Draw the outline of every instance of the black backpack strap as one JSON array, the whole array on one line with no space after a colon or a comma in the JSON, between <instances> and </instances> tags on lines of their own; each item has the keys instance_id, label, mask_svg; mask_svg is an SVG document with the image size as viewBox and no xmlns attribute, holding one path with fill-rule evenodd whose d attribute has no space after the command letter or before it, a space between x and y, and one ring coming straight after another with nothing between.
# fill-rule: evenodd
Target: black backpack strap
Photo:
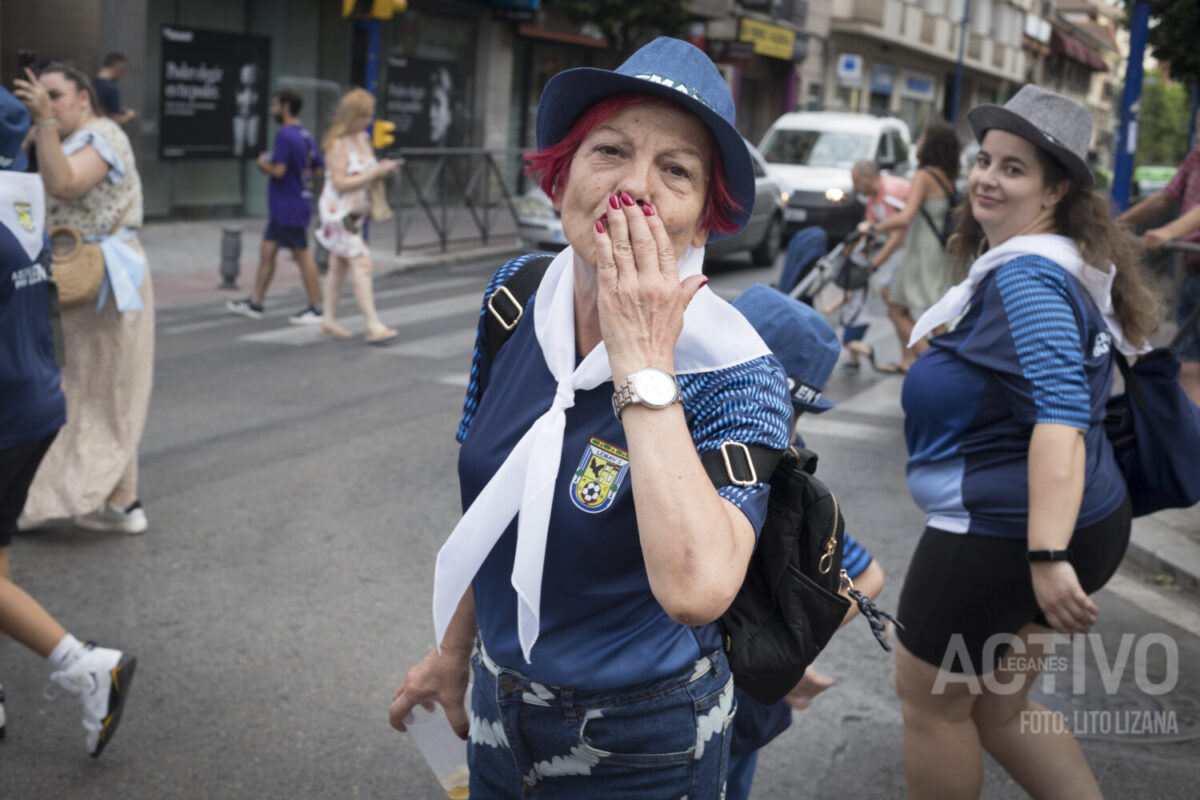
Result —
<instances>
[{"instance_id":1,"label":"black backpack strap","mask_svg":"<svg viewBox=\"0 0 1200 800\"><path fill-rule=\"evenodd\" d=\"M780 459L786 451L758 445L747 445L740 442L726 441L716 450L701 454L701 461L708 476L717 489L727 486L736 486L747 487L759 482L768 482ZM802 450L798 452L811 456L812 469L815 469L816 455L808 451ZM807 461L802 457L801 462L809 472Z\"/></svg>"},{"instance_id":2,"label":"black backpack strap","mask_svg":"<svg viewBox=\"0 0 1200 800\"><path fill-rule=\"evenodd\" d=\"M935 234L944 250L951 234L950 225L946 224L941 228L935 223L922 202L919 211ZM957 195L942 180L933 169L924 167L920 169L932 177L946 194L948 202L948 212L952 211L957 205ZM947 223L950 217L947 213Z\"/></svg>"},{"instance_id":3,"label":"black backpack strap","mask_svg":"<svg viewBox=\"0 0 1200 800\"><path fill-rule=\"evenodd\" d=\"M532 258L520 266L518 270L493 291L486 301L485 330L489 361L493 361L500 349L511 336L523 314L525 305L536 290L554 256L546 255Z\"/></svg>"}]
</instances>

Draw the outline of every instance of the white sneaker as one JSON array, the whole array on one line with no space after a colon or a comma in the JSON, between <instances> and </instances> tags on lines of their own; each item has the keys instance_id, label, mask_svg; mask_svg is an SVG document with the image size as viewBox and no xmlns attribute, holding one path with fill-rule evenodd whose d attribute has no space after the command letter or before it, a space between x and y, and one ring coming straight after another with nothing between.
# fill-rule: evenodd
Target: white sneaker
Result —
<instances>
[{"instance_id":1,"label":"white sneaker","mask_svg":"<svg viewBox=\"0 0 1200 800\"><path fill-rule=\"evenodd\" d=\"M288 321L293 324L302 325L315 325L320 323L322 319L322 311L312 306L309 306L299 312L288 317Z\"/></svg>"},{"instance_id":2,"label":"white sneaker","mask_svg":"<svg viewBox=\"0 0 1200 800\"><path fill-rule=\"evenodd\" d=\"M83 721L88 752L93 757L99 756L116 731L136 666L136 658L116 650L98 647L90 642L79 649L67 668L52 673L50 679L61 688L78 697L83 707Z\"/></svg>"},{"instance_id":3,"label":"white sneaker","mask_svg":"<svg viewBox=\"0 0 1200 800\"><path fill-rule=\"evenodd\" d=\"M228 310L245 316L252 319L262 319L264 311L263 304L255 302L249 298L234 300L228 300L225 305Z\"/></svg>"},{"instance_id":4,"label":"white sneaker","mask_svg":"<svg viewBox=\"0 0 1200 800\"><path fill-rule=\"evenodd\" d=\"M74 517L74 523L79 527L100 532L121 532L129 534L140 534L147 530L148 521L140 501L136 501L125 507L109 503L99 510Z\"/></svg>"}]
</instances>

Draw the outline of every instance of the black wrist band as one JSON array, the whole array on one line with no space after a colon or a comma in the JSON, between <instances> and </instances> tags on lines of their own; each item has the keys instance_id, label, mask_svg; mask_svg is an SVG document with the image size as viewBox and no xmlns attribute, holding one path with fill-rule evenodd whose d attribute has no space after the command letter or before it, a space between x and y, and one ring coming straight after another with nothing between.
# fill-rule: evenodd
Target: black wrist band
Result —
<instances>
[{"instance_id":1,"label":"black wrist band","mask_svg":"<svg viewBox=\"0 0 1200 800\"><path fill-rule=\"evenodd\" d=\"M1027 560L1031 563L1059 561L1070 561L1072 557L1072 551L1068 549L1064 550L1039 550L1027 552Z\"/></svg>"}]
</instances>

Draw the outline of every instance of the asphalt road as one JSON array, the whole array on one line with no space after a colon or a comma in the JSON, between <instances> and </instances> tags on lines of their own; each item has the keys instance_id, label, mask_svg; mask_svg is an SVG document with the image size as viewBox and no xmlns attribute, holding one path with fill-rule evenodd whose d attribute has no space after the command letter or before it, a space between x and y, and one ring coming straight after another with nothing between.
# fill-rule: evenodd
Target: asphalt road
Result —
<instances>
[{"instance_id":1,"label":"asphalt road","mask_svg":"<svg viewBox=\"0 0 1200 800\"><path fill-rule=\"evenodd\" d=\"M386 706L406 667L432 645L430 606L433 558L459 511L453 434L459 418L480 294L493 264L464 264L454 268L393 276L377 282L378 303L401 337L389 348L322 340L313 329L288 326L285 316L302 304L297 293L273 295L266 320L248 321L209 304L160 310L155 390L142 455L142 495L152 527L143 537L96 535L65 526L19 537L12 549L14 576L76 635L135 652L140 664L121 730L100 760L87 759L74 700L43 701L44 663L11 642L0 653L0 675L8 695L8 737L0 746L0 798L443 798L411 740L387 727ZM859 620L837 636L817 665L840 680L761 754L755 798L902 797L901 715L891 684L891 662ZM809 445L821 453L821 476L839 492L852 532L866 543L889 575L879 604L892 610L923 520L906 491L898 379L839 371L826 391L839 408L800 423ZM1124 571L1117 584L1099 595L1101 632L1112 656L1124 634L1166 633L1176 649L1178 684L1163 697L1137 691L1131 655L1118 694L1106 696L1095 676L1079 693L1059 686L1069 707L1146 707L1175 710L1179 739L1200 735L1199 628L1193 599L1160 591ZM1200 777L1200 744L1100 735L1083 745L1108 797L1195 797ZM729 298L770 271L722 266L712 271L714 289ZM1012 798L1025 795L989 762L984 797ZM1172 669L1164 647L1146 648L1150 672L1161 677ZM886 357L895 351L881 315L870 332ZM347 295L342 307L348 327L363 330Z\"/></svg>"}]
</instances>

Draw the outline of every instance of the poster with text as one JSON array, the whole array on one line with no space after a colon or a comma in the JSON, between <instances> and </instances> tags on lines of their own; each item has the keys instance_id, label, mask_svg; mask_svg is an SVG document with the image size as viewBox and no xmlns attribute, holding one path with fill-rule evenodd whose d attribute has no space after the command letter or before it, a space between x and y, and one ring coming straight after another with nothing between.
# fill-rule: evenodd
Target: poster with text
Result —
<instances>
[{"instance_id":1,"label":"poster with text","mask_svg":"<svg viewBox=\"0 0 1200 800\"><path fill-rule=\"evenodd\" d=\"M460 145L460 97L462 90L455 62L416 58L393 53L387 58L387 77L383 102L377 115L396 124L394 148L442 148Z\"/></svg>"},{"instance_id":2,"label":"poster with text","mask_svg":"<svg viewBox=\"0 0 1200 800\"><path fill-rule=\"evenodd\" d=\"M164 25L161 30L161 66L160 157L164 159L252 159L269 148L268 129L270 39L263 36Z\"/></svg>"}]
</instances>

